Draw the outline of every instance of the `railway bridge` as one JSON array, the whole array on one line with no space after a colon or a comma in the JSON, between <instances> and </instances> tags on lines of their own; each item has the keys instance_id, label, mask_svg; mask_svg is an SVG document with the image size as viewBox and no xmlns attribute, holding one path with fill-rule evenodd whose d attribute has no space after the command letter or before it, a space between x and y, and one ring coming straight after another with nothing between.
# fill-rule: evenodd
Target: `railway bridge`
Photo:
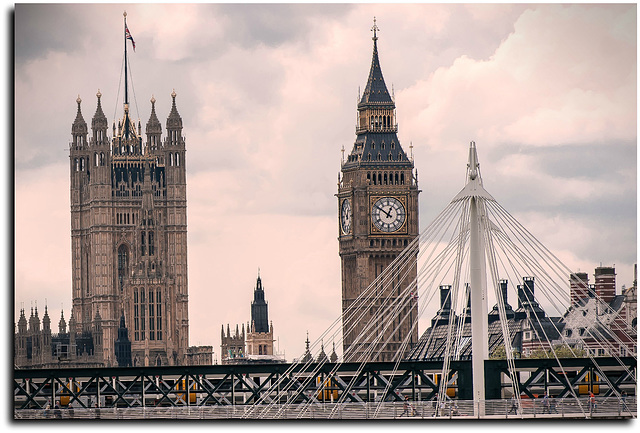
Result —
<instances>
[{"instance_id":1,"label":"railway bridge","mask_svg":"<svg viewBox=\"0 0 640 433\"><path fill-rule=\"evenodd\" d=\"M516 364L520 405L514 410L510 393L512 387L507 360L485 360L485 386L482 412L474 408L471 360L452 361L447 379L445 402L438 402L443 361L384 362L325 364L220 365L184 367L138 367L93 369L15 370L13 392L15 418L72 417L128 419L140 417L245 418L398 418L473 417L480 413L485 417L635 417L637 412L635 397L622 401L616 395L635 395L636 358L619 359L599 358L597 364L587 358L564 359L561 364L555 359L517 359ZM592 391L600 408L594 412L588 397ZM553 410L541 398L546 392L553 397ZM52 402L58 402L60 409L54 411Z\"/></svg>"}]
</instances>

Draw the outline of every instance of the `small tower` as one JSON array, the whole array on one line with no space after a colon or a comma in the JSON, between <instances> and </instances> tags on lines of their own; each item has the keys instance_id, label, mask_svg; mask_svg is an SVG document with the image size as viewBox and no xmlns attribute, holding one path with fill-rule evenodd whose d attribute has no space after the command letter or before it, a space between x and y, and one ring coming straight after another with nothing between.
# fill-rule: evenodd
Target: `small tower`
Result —
<instances>
[{"instance_id":1,"label":"small tower","mask_svg":"<svg viewBox=\"0 0 640 433\"><path fill-rule=\"evenodd\" d=\"M273 325L270 326L268 320L268 305L265 299L265 294L261 278L258 271L257 283L254 292L254 299L251 305L251 326L248 331L246 341L247 355L270 356L274 355L273 346L274 342L273 333Z\"/></svg>"}]
</instances>

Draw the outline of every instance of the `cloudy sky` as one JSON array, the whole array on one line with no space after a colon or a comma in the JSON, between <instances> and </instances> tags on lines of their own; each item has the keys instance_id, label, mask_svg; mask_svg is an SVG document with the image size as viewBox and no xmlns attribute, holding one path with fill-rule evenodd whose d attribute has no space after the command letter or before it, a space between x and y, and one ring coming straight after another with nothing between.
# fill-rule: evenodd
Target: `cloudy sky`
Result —
<instances>
[{"instance_id":1,"label":"cloudy sky","mask_svg":"<svg viewBox=\"0 0 640 433\"><path fill-rule=\"evenodd\" d=\"M63 308L67 319L71 304L71 271L68 149L78 94L88 124L95 111L98 88L109 123L122 115L123 9L137 48L129 57L133 76L132 111L145 124L149 117L152 94L164 129L174 88L187 142L190 344L212 345L218 358L221 325L247 322L259 267L276 335L288 361L302 353L307 330L313 341L340 315L341 295L336 191L342 146L349 153L354 141L358 90L365 87L371 61L373 16L377 18L381 65L387 85L395 90L400 141L408 153L411 142L420 183L420 226L424 228L464 185L468 143L476 140L485 188L571 269L592 273L597 265L616 265L619 287L632 284L636 256L637 88L636 5L397 5L393 4L309 5L16 5L15 13L15 308L47 305L55 325Z\"/></svg>"}]
</instances>

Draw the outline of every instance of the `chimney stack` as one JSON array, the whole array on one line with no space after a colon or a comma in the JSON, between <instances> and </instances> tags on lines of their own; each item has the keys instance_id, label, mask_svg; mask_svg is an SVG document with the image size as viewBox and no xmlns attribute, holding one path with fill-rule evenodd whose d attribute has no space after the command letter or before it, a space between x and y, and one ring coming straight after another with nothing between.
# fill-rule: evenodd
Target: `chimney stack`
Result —
<instances>
[{"instance_id":1,"label":"chimney stack","mask_svg":"<svg viewBox=\"0 0 640 433\"><path fill-rule=\"evenodd\" d=\"M570 287L571 305L574 306L578 304L580 300L589 297L588 273L583 272L579 272L577 273L572 273L570 276Z\"/></svg>"},{"instance_id":2,"label":"chimney stack","mask_svg":"<svg viewBox=\"0 0 640 433\"><path fill-rule=\"evenodd\" d=\"M612 301L616 294L615 283L615 268L611 267L602 267L602 266L595 269L595 294L604 302L608 304Z\"/></svg>"}]
</instances>

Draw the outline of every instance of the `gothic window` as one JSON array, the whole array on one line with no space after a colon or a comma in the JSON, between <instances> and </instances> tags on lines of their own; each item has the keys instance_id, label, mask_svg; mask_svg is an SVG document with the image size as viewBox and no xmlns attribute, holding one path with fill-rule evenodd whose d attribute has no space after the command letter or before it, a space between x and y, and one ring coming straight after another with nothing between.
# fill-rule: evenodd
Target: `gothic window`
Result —
<instances>
[{"instance_id":1,"label":"gothic window","mask_svg":"<svg viewBox=\"0 0 640 433\"><path fill-rule=\"evenodd\" d=\"M176 153L176 166L180 166L180 157L179 153Z\"/></svg>"},{"instance_id":2,"label":"gothic window","mask_svg":"<svg viewBox=\"0 0 640 433\"><path fill-rule=\"evenodd\" d=\"M146 337L146 309L145 290L141 288L140 293L139 303L140 307L139 309L140 315L140 339L145 341Z\"/></svg>"},{"instance_id":3,"label":"gothic window","mask_svg":"<svg viewBox=\"0 0 640 433\"><path fill-rule=\"evenodd\" d=\"M149 331L149 340L155 340L155 312L154 295L154 291L151 287L149 290L148 305L148 315L149 327L148 325Z\"/></svg>"},{"instance_id":4,"label":"gothic window","mask_svg":"<svg viewBox=\"0 0 640 433\"><path fill-rule=\"evenodd\" d=\"M384 178L383 176L384 182L384 184L387 185L388 183L387 173L384 173Z\"/></svg>"},{"instance_id":5,"label":"gothic window","mask_svg":"<svg viewBox=\"0 0 640 433\"><path fill-rule=\"evenodd\" d=\"M259 355L260 355L264 354L262 352L262 345L259 345Z\"/></svg>"},{"instance_id":6,"label":"gothic window","mask_svg":"<svg viewBox=\"0 0 640 433\"><path fill-rule=\"evenodd\" d=\"M141 255L144 256L146 255L146 233L147 232L143 231L141 233Z\"/></svg>"},{"instance_id":7,"label":"gothic window","mask_svg":"<svg viewBox=\"0 0 640 433\"><path fill-rule=\"evenodd\" d=\"M170 153L170 166L173 166L174 164L174 157L173 153Z\"/></svg>"},{"instance_id":8,"label":"gothic window","mask_svg":"<svg viewBox=\"0 0 640 433\"><path fill-rule=\"evenodd\" d=\"M401 173L400 176L400 184L403 185L405 184L404 173Z\"/></svg>"},{"instance_id":9,"label":"gothic window","mask_svg":"<svg viewBox=\"0 0 640 433\"><path fill-rule=\"evenodd\" d=\"M118 282L121 292L123 291L124 281L125 278L128 273L128 262L129 262L128 258L129 252L127 246L123 244L118 249Z\"/></svg>"},{"instance_id":10,"label":"gothic window","mask_svg":"<svg viewBox=\"0 0 640 433\"><path fill-rule=\"evenodd\" d=\"M98 153L94 153L94 163L96 167L99 166L99 155Z\"/></svg>"},{"instance_id":11,"label":"gothic window","mask_svg":"<svg viewBox=\"0 0 640 433\"><path fill-rule=\"evenodd\" d=\"M382 174L380 173L378 173L378 184L382 185ZM379 160L379 156L380 156L378 153L378 158Z\"/></svg>"},{"instance_id":12,"label":"gothic window","mask_svg":"<svg viewBox=\"0 0 640 433\"><path fill-rule=\"evenodd\" d=\"M367 173L367 183L370 184L371 182L371 173Z\"/></svg>"},{"instance_id":13,"label":"gothic window","mask_svg":"<svg viewBox=\"0 0 640 433\"><path fill-rule=\"evenodd\" d=\"M135 341L139 341L139 301L138 288L135 288L134 291L134 337Z\"/></svg>"},{"instance_id":14,"label":"gothic window","mask_svg":"<svg viewBox=\"0 0 640 433\"><path fill-rule=\"evenodd\" d=\"M394 182L396 186L398 183L398 179L399 181L398 177L398 173L396 171L395 176L395 182Z\"/></svg>"},{"instance_id":15,"label":"gothic window","mask_svg":"<svg viewBox=\"0 0 640 433\"><path fill-rule=\"evenodd\" d=\"M76 172L79 171L79 163L78 158L75 158L74 161L75 170Z\"/></svg>"},{"instance_id":16,"label":"gothic window","mask_svg":"<svg viewBox=\"0 0 640 433\"><path fill-rule=\"evenodd\" d=\"M149 231L148 247L150 256L153 256L155 252L154 243L154 233L153 231ZM152 221L151 219L150 222Z\"/></svg>"},{"instance_id":17,"label":"gothic window","mask_svg":"<svg viewBox=\"0 0 640 433\"><path fill-rule=\"evenodd\" d=\"M161 294L161 290L162 289L158 288L156 294L156 336L157 340L162 340L162 313Z\"/></svg>"}]
</instances>

